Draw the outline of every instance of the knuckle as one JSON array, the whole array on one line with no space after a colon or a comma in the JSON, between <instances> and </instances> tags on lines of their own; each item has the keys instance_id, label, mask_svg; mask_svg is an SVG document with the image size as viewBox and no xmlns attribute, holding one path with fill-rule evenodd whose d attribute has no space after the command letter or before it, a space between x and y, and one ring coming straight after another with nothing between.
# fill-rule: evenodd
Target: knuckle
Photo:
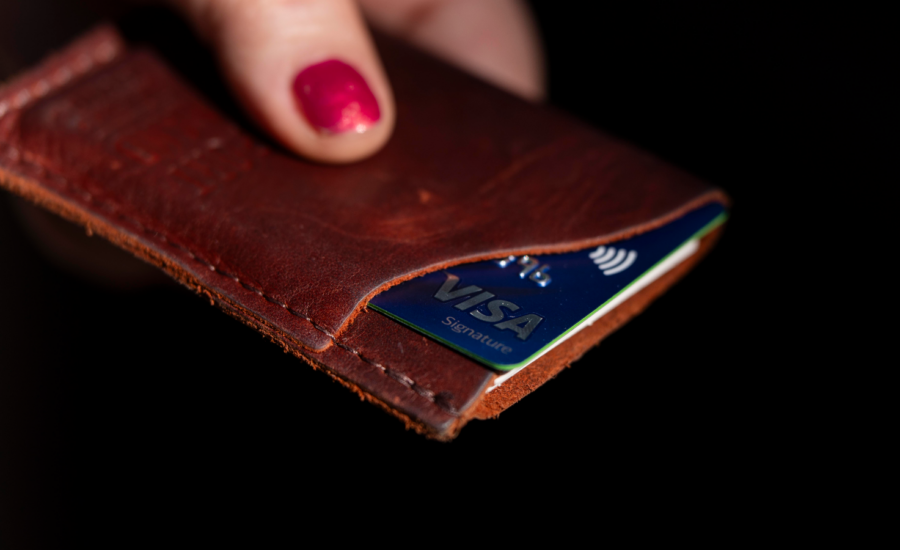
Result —
<instances>
[{"instance_id":1,"label":"knuckle","mask_svg":"<svg viewBox=\"0 0 900 550\"><path fill-rule=\"evenodd\" d=\"M327 6L338 0L187 0L192 6L190 10L203 35L213 41L234 38L236 34L242 40L258 34L275 22L285 22L285 17L298 24L302 24L304 20L314 18L317 7Z\"/></svg>"}]
</instances>

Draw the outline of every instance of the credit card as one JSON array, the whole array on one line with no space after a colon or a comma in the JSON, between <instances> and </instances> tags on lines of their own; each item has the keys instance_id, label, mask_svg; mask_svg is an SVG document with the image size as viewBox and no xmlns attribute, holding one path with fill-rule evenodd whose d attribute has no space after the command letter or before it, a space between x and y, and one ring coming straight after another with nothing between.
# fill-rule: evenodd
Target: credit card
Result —
<instances>
[{"instance_id":1,"label":"credit card","mask_svg":"<svg viewBox=\"0 0 900 550\"><path fill-rule=\"evenodd\" d=\"M724 221L727 213L721 204L713 203L695 210L659 228L631 238L606 245L569 253L535 256L510 256L500 260L484 261L456 266L401 283L374 297L368 306L494 369L510 371L527 365L586 326L697 251L699 239Z\"/></svg>"}]
</instances>

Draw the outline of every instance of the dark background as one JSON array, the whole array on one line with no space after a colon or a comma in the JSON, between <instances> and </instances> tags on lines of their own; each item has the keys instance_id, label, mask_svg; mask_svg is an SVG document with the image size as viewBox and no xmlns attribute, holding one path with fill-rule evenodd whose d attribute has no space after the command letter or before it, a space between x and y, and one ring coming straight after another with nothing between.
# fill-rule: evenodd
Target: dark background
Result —
<instances>
[{"instance_id":1,"label":"dark background","mask_svg":"<svg viewBox=\"0 0 900 550\"><path fill-rule=\"evenodd\" d=\"M875 133L887 104L887 35L877 27L884 15L862 11L787 11L760 7L608 5L591 8L540 0L532 2L545 40L553 104L722 187L734 200L733 215L717 248L686 279L564 373L493 421L473 421L452 444L436 443L404 430L402 425L179 286L122 292L94 285L57 268L40 254L15 218L11 197L0 193L0 547L20 548L122 543L121 529L140 540L150 535L166 537L183 525L221 534L221 524L202 519L210 509L223 511L219 521L261 509L274 529L305 508L339 514L389 507L399 523L426 514L439 523L491 513L494 521L567 502L559 491L573 491L591 499L620 494L701 493L711 500L767 486L775 471L807 472L793 455L820 429L822 414L805 406L810 387L800 374L813 362L803 320L811 314L802 289L817 278L818 261L805 255L818 242L840 244L837 228L813 221L822 199L844 188L845 208L878 181L863 171L888 151ZM97 20L102 9L91 3L13 0L0 10L0 76L26 67Z\"/></svg>"}]
</instances>

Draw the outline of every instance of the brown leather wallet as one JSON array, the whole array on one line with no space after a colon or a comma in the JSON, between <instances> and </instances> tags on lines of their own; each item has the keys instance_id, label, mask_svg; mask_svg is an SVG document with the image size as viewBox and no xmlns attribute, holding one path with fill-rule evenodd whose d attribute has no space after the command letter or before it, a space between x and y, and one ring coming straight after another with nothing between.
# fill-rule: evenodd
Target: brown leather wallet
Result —
<instances>
[{"instance_id":1,"label":"brown leather wallet","mask_svg":"<svg viewBox=\"0 0 900 550\"><path fill-rule=\"evenodd\" d=\"M398 118L395 134L384 150L368 160L342 167L313 164L279 149L220 112L153 50L129 45L115 28L107 25L88 34L0 90L0 182L4 187L80 224L156 266L306 362L322 370L420 432L439 439L452 439L471 418L492 418L548 380L645 307L686 272L708 251L722 229L703 238L701 251L489 393L498 373L365 307L372 296L404 280L456 264L520 254L552 254L610 243L655 228L707 203L728 201L722 192L658 160L547 107L524 102L401 43L381 37L377 43L396 95Z\"/></svg>"}]
</instances>

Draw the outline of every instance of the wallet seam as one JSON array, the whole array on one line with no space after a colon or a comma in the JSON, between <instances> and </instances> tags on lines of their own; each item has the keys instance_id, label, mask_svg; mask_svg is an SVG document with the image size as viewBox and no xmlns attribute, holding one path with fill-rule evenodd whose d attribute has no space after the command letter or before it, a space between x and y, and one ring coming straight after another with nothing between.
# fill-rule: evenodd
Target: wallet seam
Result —
<instances>
[{"instance_id":1,"label":"wallet seam","mask_svg":"<svg viewBox=\"0 0 900 550\"><path fill-rule=\"evenodd\" d=\"M57 88L69 83L72 79L86 73L96 66L108 63L116 57L116 41L108 40L95 47L91 53L93 58L83 53L73 61L62 65L54 71L54 79L41 78L36 82L17 91L12 100L0 100L0 121L13 112L20 110L36 99L40 98ZM235 275L224 271L198 256L188 248L176 243L158 231L150 229L133 217L122 214L117 211L114 215L137 226L144 233L188 254L189 257L218 274L230 278L246 290L253 292L273 304L281 307L293 315L310 323L312 327L326 335L335 343L335 338L333 334L306 315L295 310L285 303L248 284ZM13 145L6 144L9 149L7 156L13 163L29 165L39 173L48 172L47 168L26 158L25 154ZM72 190L80 193L84 200L102 209L104 205L93 200L93 194L86 190L74 186L65 178L57 174L51 174ZM113 201L107 201L120 211L122 207Z\"/></svg>"},{"instance_id":2,"label":"wallet seam","mask_svg":"<svg viewBox=\"0 0 900 550\"><path fill-rule=\"evenodd\" d=\"M306 321L329 338L333 344L345 352L356 356L359 360L376 368L396 382L426 399L451 416L459 417L460 413L453 405L443 402L435 393L401 372L387 367L376 361L367 357L355 349L340 341L330 332L302 313L293 309L287 304L244 282L240 278L217 267L198 256L189 249L171 240L161 233L145 227L142 223L128 215L113 211L109 214L134 225L148 237L157 239L162 244L184 252L193 260L220 276L229 278L246 290L255 293L267 301L280 307L292 315ZM70 192L75 191L80 193L82 199L100 210L106 210L111 206L116 207L113 201L107 200L107 204L99 202L91 192L75 187L65 178L28 159L18 148L5 144L8 149L6 157L17 164L30 167L46 176L51 176L68 187Z\"/></svg>"},{"instance_id":3,"label":"wallet seam","mask_svg":"<svg viewBox=\"0 0 900 550\"><path fill-rule=\"evenodd\" d=\"M401 372L389 368L375 361L364 356L357 350L340 342L335 338L329 335L335 345L345 351L354 355L362 361L371 365L379 369L386 375L392 379L423 397L448 414L454 417L460 417L459 411L451 404L439 399L435 393L419 384L409 377Z\"/></svg>"},{"instance_id":4,"label":"wallet seam","mask_svg":"<svg viewBox=\"0 0 900 550\"><path fill-rule=\"evenodd\" d=\"M219 268L203 259L187 248L174 242L163 234L149 228L134 218L118 211L113 211L109 214L135 226L147 236L156 239L164 245L183 251L193 260L209 269L218 275L233 280L246 290L255 293L269 302L282 308L291 314L306 321L329 338L334 345L376 368L395 381L426 399L445 412L455 417L459 417L459 411L449 403L442 402L437 395L403 373L385 366L365 356L357 350L341 342L330 332L304 314L297 311L287 304L246 283L238 277ZM121 209L114 201L106 200L106 204L102 203L90 192L73 186L68 179L52 172L43 166L30 160L17 148L9 144L5 144L8 149L6 157L16 164L30 167L34 170L47 176L51 176L69 188L69 192L79 192L82 199L100 210L106 210L111 206L117 210Z\"/></svg>"},{"instance_id":5,"label":"wallet seam","mask_svg":"<svg viewBox=\"0 0 900 550\"><path fill-rule=\"evenodd\" d=\"M107 40L96 46L90 54L83 53L74 60L59 67L53 72L53 76L40 78L30 86L26 86L19 90L11 100L0 100L0 120L12 112L23 108L36 99L39 99L55 89L67 84L74 78L81 76L97 66L105 65L110 62L117 56L116 40Z\"/></svg>"},{"instance_id":6,"label":"wallet seam","mask_svg":"<svg viewBox=\"0 0 900 550\"><path fill-rule=\"evenodd\" d=\"M182 251L195 261L221 276L231 279L247 291L253 292L269 302L282 308L292 315L308 322L314 328L329 337L333 344L379 370L398 383L426 399L451 416L458 417L460 413L451 404L442 402L434 393L401 372L389 368L363 355L357 350L339 341L334 335L311 318L263 291L248 284L237 276L225 271L200 257L189 249L171 240L164 234L148 228L138 220L121 212L121 206L108 199L101 203L93 194L72 184L68 179L27 158L27 152L7 143L6 157L14 164L28 167L40 174L51 176L69 188L69 192L78 192L83 200L103 211L111 206L116 209L109 214L134 225L147 236L158 240L163 244ZM24 86L9 99L0 100L0 121L13 112L21 110L34 101L63 86L94 68L111 62L117 55L116 40L107 40L93 48L90 54L84 53L71 62L63 64L54 71L52 76L40 78L29 86Z\"/></svg>"}]
</instances>

